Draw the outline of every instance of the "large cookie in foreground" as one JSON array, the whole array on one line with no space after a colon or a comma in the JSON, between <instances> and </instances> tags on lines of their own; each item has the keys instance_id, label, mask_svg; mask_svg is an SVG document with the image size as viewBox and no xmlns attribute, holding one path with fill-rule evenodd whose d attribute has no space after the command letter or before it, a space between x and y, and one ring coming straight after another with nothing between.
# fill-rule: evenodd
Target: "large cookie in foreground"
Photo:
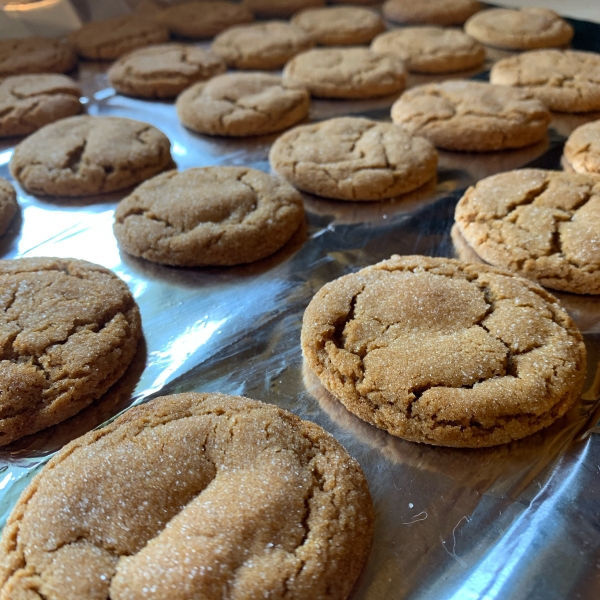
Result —
<instances>
[{"instance_id":1,"label":"large cookie in foreground","mask_svg":"<svg viewBox=\"0 0 600 600\"><path fill-rule=\"evenodd\" d=\"M582 335L554 297L532 282L491 267L442 258L415 256L395 257L328 283L317 293L305 311L302 329L302 349L310 366L325 387L359 418L409 441L456 447L482 447L505 443L524 437L552 423L569 409L579 396L585 377L586 355Z\"/></svg>"},{"instance_id":2,"label":"large cookie in foreground","mask_svg":"<svg viewBox=\"0 0 600 600\"><path fill-rule=\"evenodd\" d=\"M368 557L373 528L373 511L367 483L360 467L334 438L319 427L274 406L239 397L191 393L159 398L130 410L109 426L81 437L64 448L30 484L10 516L0 544L0 593L4 597L27 597L129 600L176 598L272 598L345 600Z\"/></svg>"}]
</instances>

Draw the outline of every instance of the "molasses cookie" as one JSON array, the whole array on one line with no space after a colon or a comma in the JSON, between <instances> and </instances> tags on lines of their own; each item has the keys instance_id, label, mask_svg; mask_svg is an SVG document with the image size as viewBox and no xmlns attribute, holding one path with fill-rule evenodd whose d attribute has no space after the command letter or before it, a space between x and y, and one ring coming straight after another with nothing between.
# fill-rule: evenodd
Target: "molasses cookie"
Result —
<instances>
[{"instance_id":1,"label":"molasses cookie","mask_svg":"<svg viewBox=\"0 0 600 600\"><path fill-rule=\"evenodd\" d=\"M600 121L594 121L578 127L570 136L567 141L564 148L564 155L570 166L575 172L596 176L600 176Z\"/></svg>"},{"instance_id":2,"label":"molasses cookie","mask_svg":"<svg viewBox=\"0 0 600 600\"><path fill-rule=\"evenodd\" d=\"M320 7L325 5L326 0L243 0L241 3L256 15L263 18L286 18L290 17L297 12L304 9L312 7Z\"/></svg>"},{"instance_id":3,"label":"molasses cookie","mask_svg":"<svg viewBox=\"0 0 600 600\"><path fill-rule=\"evenodd\" d=\"M12 185L5 178L0 178L0 236L5 233L18 210L18 206L16 198L16 193Z\"/></svg>"},{"instance_id":4,"label":"molasses cookie","mask_svg":"<svg viewBox=\"0 0 600 600\"><path fill-rule=\"evenodd\" d=\"M61 40L38 37L30 37L32 38L0 40L0 76L17 75L32 73L64 73L73 69L77 63L77 56L72 46Z\"/></svg>"},{"instance_id":5,"label":"molasses cookie","mask_svg":"<svg viewBox=\"0 0 600 600\"><path fill-rule=\"evenodd\" d=\"M383 15L389 20L404 24L429 24L445 26L456 25L461 25L471 16L482 9L483 5L477 0L389 0L383 4Z\"/></svg>"}]
</instances>

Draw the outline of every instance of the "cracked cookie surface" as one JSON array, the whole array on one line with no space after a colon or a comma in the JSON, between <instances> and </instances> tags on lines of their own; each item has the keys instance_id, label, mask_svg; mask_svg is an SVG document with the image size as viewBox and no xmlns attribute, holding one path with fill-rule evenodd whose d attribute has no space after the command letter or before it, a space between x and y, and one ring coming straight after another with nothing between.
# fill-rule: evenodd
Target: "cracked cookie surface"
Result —
<instances>
[{"instance_id":1,"label":"cracked cookie surface","mask_svg":"<svg viewBox=\"0 0 600 600\"><path fill-rule=\"evenodd\" d=\"M184 91L177 100L176 106L179 119L186 127L203 134L239 137L268 134L291 127L306 117L310 106L310 95L302 85L284 81L281 77L257 72L250 73L229 73L218 76L206 83L199 83Z\"/></svg>"},{"instance_id":2,"label":"cracked cookie surface","mask_svg":"<svg viewBox=\"0 0 600 600\"><path fill-rule=\"evenodd\" d=\"M5 233L18 210L18 204L16 198L16 192L12 185L5 179L0 177L0 236Z\"/></svg>"},{"instance_id":3,"label":"cracked cookie surface","mask_svg":"<svg viewBox=\"0 0 600 600\"><path fill-rule=\"evenodd\" d=\"M53 196L84 196L120 190L140 182L162 171L171 163L170 142L164 134L149 124L129 119L116 117L76 116L45 126L27 138L16 147L10 165L11 173L29 193Z\"/></svg>"},{"instance_id":4,"label":"cracked cookie surface","mask_svg":"<svg viewBox=\"0 0 600 600\"><path fill-rule=\"evenodd\" d=\"M107 269L85 261L55 258L23 258L0 261L0 339L0 446L69 418L103 395L123 374L134 356L141 333L141 324L139 310L125 283Z\"/></svg>"},{"instance_id":5,"label":"cracked cookie surface","mask_svg":"<svg viewBox=\"0 0 600 600\"><path fill-rule=\"evenodd\" d=\"M573 131L564 146L564 155L570 166L575 172L590 175L597 177L600 176L600 121L593 122L584 124Z\"/></svg>"},{"instance_id":6,"label":"cracked cookie surface","mask_svg":"<svg viewBox=\"0 0 600 600\"><path fill-rule=\"evenodd\" d=\"M427 138L437 147L450 150L469 151L493 151L527 146L544 139L551 118L548 109L528 92L510 87L472 81L448 81L443 83L418 86L407 91L392 105L392 118L394 122L405 127L413 133Z\"/></svg>"},{"instance_id":7,"label":"cracked cookie surface","mask_svg":"<svg viewBox=\"0 0 600 600\"><path fill-rule=\"evenodd\" d=\"M578 397L585 377L585 348L580 332L556 299L535 283L485 265L463 263L451 259L416 256L397 256L327 284L315 295L305 312L302 328L302 346L305 358L324 386L358 417L399 437L418 442L455 447L484 447L519 439L551 424L568 410Z\"/></svg>"},{"instance_id":8,"label":"cracked cookie surface","mask_svg":"<svg viewBox=\"0 0 600 600\"><path fill-rule=\"evenodd\" d=\"M395 197L418 188L435 177L437 164L437 150L424 138L414 137L402 128L393 124L377 122L362 118L343 117L297 127L279 137L272 146L269 156L272 167L299 189L322 197L355 201L378 200Z\"/></svg>"},{"instance_id":9,"label":"cracked cookie surface","mask_svg":"<svg viewBox=\"0 0 600 600\"><path fill-rule=\"evenodd\" d=\"M389 0L383 4L383 14L389 20L405 24L430 24L446 26L455 25L461 25L475 13L484 7L478 0Z\"/></svg>"},{"instance_id":10,"label":"cracked cookie surface","mask_svg":"<svg viewBox=\"0 0 600 600\"><path fill-rule=\"evenodd\" d=\"M128 411L112 424L75 440L53 458L22 495L5 527L0 548L0 597L58 600L121 600L177 598L236 599L273 598L345 600L367 559L373 533L373 510L367 483L358 463L323 429L276 407L240 397L191 393L162 397Z\"/></svg>"},{"instance_id":11,"label":"cracked cookie surface","mask_svg":"<svg viewBox=\"0 0 600 600\"><path fill-rule=\"evenodd\" d=\"M19 75L31 73L64 73L74 68L77 63L77 56L72 46L60 40L38 37L30 37L32 38L0 40L0 76Z\"/></svg>"},{"instance_id":12,"label":"cracked cookie surface","mask_svg":"<svg viewBox=\"0 0 600 600\"><path fill-rule=\"evenodd\" d=\"M230 265L252 262L270 255L283 246L299 227L305 216L301 195L284 181L257 170L243 167L207 167L189 169L182 172L173 171L160 175L141 185L118 205L115 215L114 231L121 247L131 254L159 263L182 266Z\"/></svg>"},{"instance_id":13,"label":"cracked cookie surface","mask_svg":"<svg viewBox=\"0 0 600 600\"><path fill-rule=\"evenodd\" d=\"M456 207L455 218L461 234L479 256L492 265L508 269L550 288L581 294L600 294L600 182L586 175L533 169L524 169L500 174L484 179L467 191Z\"/></svg>"},{"instance_id":14,"label":"cracked cookie surface","mask_svg":"<svg viewBox=\"0 0 600 600\"><path fill-rule=\"evenodd\" d=\"M326 0L242 0L242 5L246 7L256 15L265 18L286 18L290 17L295 13L306 8L313 7L321 7L325 5Z\"/></svg>"}]
</instances>

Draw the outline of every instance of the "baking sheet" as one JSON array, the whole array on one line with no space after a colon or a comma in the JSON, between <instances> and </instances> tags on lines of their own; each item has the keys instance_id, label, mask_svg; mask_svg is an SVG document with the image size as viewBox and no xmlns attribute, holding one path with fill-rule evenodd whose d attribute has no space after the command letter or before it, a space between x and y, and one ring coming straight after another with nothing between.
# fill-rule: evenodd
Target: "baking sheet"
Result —
<instances>
[{"instance_id":1,"label":"baking sheet","mask_svg":"<svg viewBox=\"0 0 600 600\"><path fill-rule=\"evenodd\" d=\"M126 192L79 200L35 198L18 189L21 213L0 243L0 256L71 256L96 262L113 270L128 283L141 309L145 339L130 369L105 397L68 421L0 449L0 523L4 521L24 487L49 458L68 441L101 424L129 406L162 394L189 391L220 391L270 402L317 423L333 434L361 464L368 478L376 512L376 528L372 556L351 597L356 600L515 598L519 599L600 598L600 581L600 302L594 297L557 294L584 333L590 366L582 400L553 427L510 445L481 450L441 449L405 442L361 422L330 396L303 364L299 342L302 313L313 295L325 282L388 257L393 253L457 256L466 250L451 232L454 206L467 186L486 176L528 164L559 169L564 139L579 124L600 116L556 115L547 140L527 149L483 155L441 152L437 183L395 201L355 204L323 200L306 195L307 224L286 247L273 256L250 265L223 269L185 269L160 266L120 253L112 232L113 210ZM77 77L83 86L88 114L124 116L153 123L171 139L173 156L179 168L213 165L246 165L269 171L267 152L276 135L246 140L214 139L193 134L178 124L173 103L143 101L118 95L108 86L105 63L82 63ZM394 97L365 102L313 101L312 120L348 114L387 120ZM575 45L588 47L600 39L600 25L579 24ZM0 143L0 176L10 178L8 166L16 138ZM423 80L412 77L411 86Z\"/></svg>"}]
</instances>

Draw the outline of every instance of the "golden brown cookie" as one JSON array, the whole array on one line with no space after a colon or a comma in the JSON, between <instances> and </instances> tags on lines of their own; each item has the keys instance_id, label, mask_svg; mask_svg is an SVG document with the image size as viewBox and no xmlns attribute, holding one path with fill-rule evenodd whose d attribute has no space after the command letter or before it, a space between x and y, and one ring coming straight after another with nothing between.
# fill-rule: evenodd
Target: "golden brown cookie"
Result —
<instances>
[{"instance_id":1,"label":"golden brown cookie","mask_svg":"<svg viewBox=\"0 0 600 600\"><path fill-rule=\"evenodd\" d=\"M311 48L315 45L314 39L301 28L283 21L269 21L254 24L232 27L217 36L212 44L211 49L225 60L228 66L238 69L275 69L283 67L287 61L299 53Z\"/></svg>"},{"instance_id":2,"label":"golden brown cookie","mask_svg":"<svg viewBox=\"0 0 600 600\"><path fill-rule=\"evenodd\" d=\"M363 99L384 96L402 91L406 84L406 72L403 61L396 56L379 54L366 48L357 47L347 48L322 48L310 50L298 55L288 62L283 72L284 80L299 83L307 87L313 96L330 98Z\"/></svg>"},{"instance_id":3,"label":"golden brown cookie","mask_svg":"<svg viewBox=\"0 0 600 600\"><path fill-rule=\"evenodd\" d=\"M242 0L242 4L256 15L263 18L286 18L290 17L297 12L306 8L315 7L320 7L325 5L326 0Z\"/></svg>"},{"instance_id":4,"label":"golden brown cookie","mask_svg":"<svg viewBox=\"0 0 600 600\"><path fill-rule=\"evenodd\" d=\"M389 0L383 4L383 14L389 20L404 24L429 24L446 26L453 25L461 25L471 16L482 9L483 5L477 0Z\"/></svg>"},{"instance_id":5,"label":"golden brown cookie","mask_svg":"<svg viewBox=\"0 0 600 600\"><path fill-rule=\"evenodd\" d=\"M125 283L107 269L89 262L73 259L45 258L22 258L0 261L0 312L0 332L3 342L0 360L0 446L65 420L78 412L105 393L123 374L134 356L141 333L141 324L139 310Z\"/></svg>"},{"instance_id":6,"label":"golden brown cookie","mask_svg":"<svg viewBox=\"0 0 600 600\"><path fill-rule=\"evenodd\" d=\"M550 114L544 105L527 92L510 87L472 81L447 81L442 83L419 86L408 90L392 106L392 118L394 122L405 127L414 134L426 137L438 148L463 151L491 151L523 147L539 141L546 136L547 127L550 121Z\"/></svg>"},{"instance_id":7,"label":"golden brown cookie","mask_svg":"<svg viewBox=\"0 0 600 600\"><path fill-rule=\"evenodd\" d=\"M124 118L100 116L76 116L47 125L24 140L16 148L10 163L11 173L26 191L35 194L55 196L85 196L119 190L136 184L158 173L171 164L170 142L164 134L149 124Z\"/></svg>"},{"instance_id":8,"label":"golden brown cookie","mask_svg":"<svg viewBox=\"0 0 600 600\"><path fill-rule=\"evenodd\" d=\"M299 189L326 198L355 201L380 200L395 197L417 189L436 176L437 150L424 138L411 136L406 130L393 124L377 122L362 118L343 117L297 127L279 137L271 148L269 157L272 168L278 172Z\"/></svg>"},{"instance_id":9,"label":"golden brown cookie","mask_svg":"<svg viewBox=\"0 0 600 600\"><path fill-rule=\"evenodd\" d=\"M280 77L263 73L229 73L214 78L207 83L198 83L179 95L176 105L179 118L186 127L203 134L239 137L269 134L291 127L307 116L310 104L310 96L304 86L284 81Z\"/></svg>"},{"instance_id":10,"label":"golden brown cookie","mask_svg":"<svg viewBox=\"0 0 600 600\"><path fill-rule=\"evenodd\" d=\"M155 45L136 50L123 56L110 67L108 75L111 84L119 93L145 98L172 98L188 87L200 81L206 80L226 70L226 64L219 56L195 45L174 44Z\"/></svg>"},{"instance_id":11,"label":"golden brown cookie","mask_svg":"<svg viewBox=\"0 0 600 600\"><path fill-rule=\"evenodd\" d=\"M569 409L579 396L585 377L586 355L582 335L555 298L533 282L484 265L463 263L452 259L417 256L397 256L327 284L315 295L305 312L302 329L302 348L307 361L325 387L359 418L409 441L456 447L482 447L505 443L524 437L552 423Z\"/></svg>"},{"instance_id":12,"label":"golden brown cookie","mask_svg":"<svg viewBox=\"0 0 600 600\"><path fill-rule=\"evenodd\" d=\"M63 73L72 70L77 63L77 56L72 46L61 40L38 37L33 38L0 40L0 76L19 75L30 73Z\"/></svg>"},{"instance_id":13,"label":"golden brown cookie","mask_svg":"<svg viewBox=\"0 0 600 600\"><path fill-rule=\"evenodd\" d=\"M594 121L579 127L571 134L566 143L564 149L564 155L570 167L576 172L591 175L596 177L600 176L600 121Z\"/></svg>"},{"instance_id":14,"label":"golden brown cookie","mask_svg":"<svg viewBox=\"0 0 600 600\"><path fill-rule=\"evenodd\" d=\"M16 193L12 185L5 179L0 177L0 236L5 233L18 210L18 206L16 198Z\"/></svg>"},{"instance_id":15,"label":"golden brown cookie","mask_svg":"<svg viewBox=\"0 0 600 600\"><path fill-rule=\"evenodd\" d=\"M373 51L383 53L391 53L400 57L404 61L408 71L418 73L446 73L467 70L483 65L486 55L484 47L478 42L460 30L430 26L408 27L393 30L379 35L370 46Z\"/></svg>"},{"instance_id":16,"label":"golden brown cookie","mask_svg":"<svg viewBox=\"0 0 600 600\"><path fill-rule=\"evenodd\" d=\"M496 84L509 85L521 88L534 95L547 105L552 111L567 112L588 112L600 110L600 54L568 50L540 50L527 52L499 60L492 68L489 81Z\"/></svg>"},{"instance_id":17,"label":"golden brown cookie","mask_svg":"<svg viewBox=\"0 0 600 600\"><path fill-rule=\"evenodd\" d=\"M465 24L465 32L484 44L501 48L515 50L526 50L564 46L570 42L573 36L573 28L555 12L545 8L530 8L526 7L519 10L500 8L482 11L472 16Z\"/></svg>"},{"instance_id":18,"label":"golden brown cookie","mask_svg":"<svg viewBox=\"0 0 600 600\"><path fill-rule=\"evenodd\" d=\"M316 425L279 408L237 396L189 393L158 398L132 409L106 427L78 438L56 455L26 489L9 518L0 545L0 593L7 598L30 597L129 600L176 598L222 598L224 589L230 598L322 598L344 600L349 594L368 557L373 533L373 510L367 482L361 468L332 436Z\"/></svg>"}]
</instances>

